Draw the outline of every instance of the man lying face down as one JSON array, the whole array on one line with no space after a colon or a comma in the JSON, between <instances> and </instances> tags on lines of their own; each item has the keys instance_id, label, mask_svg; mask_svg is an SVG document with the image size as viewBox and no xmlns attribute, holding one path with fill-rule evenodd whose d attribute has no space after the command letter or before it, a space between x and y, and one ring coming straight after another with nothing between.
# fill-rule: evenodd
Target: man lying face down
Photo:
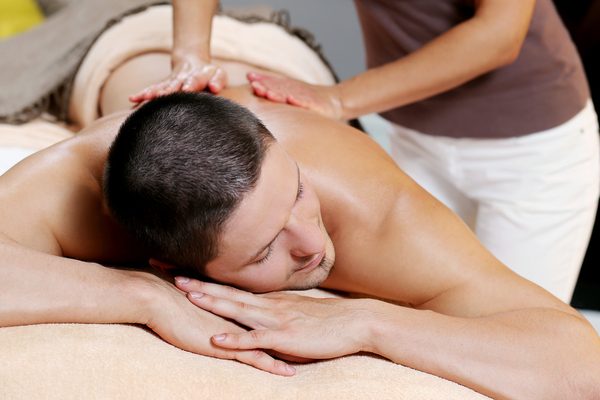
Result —
<instances>
[{"instance_id":1,"label":"man lying face down","mask_svg":"<svg viewBox=\"0 0 600 400\"><path fill-rule=\"evenodd\" d=\"M142 106L125 121L109 152L104 177L104 195L112 215L144 246L154 265L177 275L176 284L197 307L236 321L249 328L251 332L215 332L211 344L229 350L269 349L291 356L322 359L363 351L373 352L399 363L450 379L496 398L563 398L577 392L577 398L592 398L598 394L599 338L581 316L543 290L515 275L486 251L459 219L405 176L379 149L369 147L368 140L347 127L299 110L263 114L267 122L283 139L280 143L252 112L226 99L200 94L177 94L160 98ZM316 299L284 293L257 295L250 293L319 287L373 295L407 305L403 307L374 299ZM240 289L194 280L189 276L204 276Z\"/></svg>"},{"instance_id":2,"label":"man lying face down","mask_svg":"<svg viewBox=\"0 0 600 400\"><path fill-rule=\"evenodd\" d=\"M334 247L322 221L319 199L311 185L303 176L299 167L261 122L246 109L223 98L182 93L158 99L143 106L126 120L111 148L106 165L104 193L111 212L155 258L161 266L176 266L179 273L190 275L205 275L219 281L257 292L263 292L287 289L306 289L318 287L327 277L335 259Z\"/></svg>"}]
</instances>

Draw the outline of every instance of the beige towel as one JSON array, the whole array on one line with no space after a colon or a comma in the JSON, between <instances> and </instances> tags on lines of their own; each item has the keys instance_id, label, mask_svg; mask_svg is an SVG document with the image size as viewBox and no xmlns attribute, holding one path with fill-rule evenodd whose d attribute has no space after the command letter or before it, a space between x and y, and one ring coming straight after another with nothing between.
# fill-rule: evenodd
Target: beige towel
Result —
<instances>
[{"instance_id":1,"label":"beige towel","mask_svg":"<svg viewBox=\"0 0 600 400\"><path fill-rule=\"evenodd\" d=\"M416 400L483 400L488 398L455 383L369 355L354 355L331 360L296 366L297 374L293 377L279 377L234 361L216 359L192 354L171 346L144 328L130 325L55 324L5 328L0 328L0 398L13 400L30 399L60 400L99 399L123 400L152 399L242 399L246 400L271 399Z\"/></svg>"},{"instance_id":2,"label":"beige towel","mask_svg":"<svg viewBox=\"0 0 600 400\"><path fill-rule=\"evenodd\" d=\"M84 128L98 117L98 99L101 87L112 70L131 57L151 51L170 51L172 44L172 10L170 6L155 6L127 17L104 32L87 54L75 78L69 112L70 119ZM270 22L245 22L223 15L219 15L214 18L211 39L211 52L214 57L245 62L264 69L277 71L293 78L317 84L331 84L336 81L330 70L323 62L317 53L298 37L291 35L281 26Z\"/></svg>"}]
</instances>

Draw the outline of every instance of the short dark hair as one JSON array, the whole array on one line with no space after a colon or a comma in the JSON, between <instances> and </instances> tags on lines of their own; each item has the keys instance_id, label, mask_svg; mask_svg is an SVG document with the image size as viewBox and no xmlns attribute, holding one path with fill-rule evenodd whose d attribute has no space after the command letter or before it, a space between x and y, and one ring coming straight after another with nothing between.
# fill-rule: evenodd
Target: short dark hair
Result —
<instances>
[{"instance_id":1,"label":"short dark hair","mask_svg":"<svg viewBox=\"0 0 600 400\"><path fill-rule=\"evenodd\" d=\"M148 102L132 113L122 125L110 148L104 172L103 189L107 205L113 217L129 231L147 250L151 256L173 264L187 272L202 273L204 266L218 255L220 234L224 223L240 202L245 194L254 188L260 175L262 161L269 146L275 139L257 117L247 109L224 98L202 93L174 93Z\"/></svg>"}]
</instances>

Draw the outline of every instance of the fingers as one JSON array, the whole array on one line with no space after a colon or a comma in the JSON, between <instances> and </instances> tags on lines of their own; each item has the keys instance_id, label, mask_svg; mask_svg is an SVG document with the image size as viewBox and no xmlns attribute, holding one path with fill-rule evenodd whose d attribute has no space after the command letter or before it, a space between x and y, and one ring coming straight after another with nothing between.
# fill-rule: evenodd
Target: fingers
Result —
<instances>
[{"instance_id":1,"label":"fingers","mask_svg":"<svg viewBox=\"0 0 600 400\"><path fill-rule=\"evenodd\" d=\"M278 89L272 89L266 86L263 82L259 81L254 81L250 83L253 91L256 96L265 98L271 101L279 103L286 103L286 95Z\"/></svg>"},{"instance_id":2,"label":"fingers","mask_svg":"<svg viewBox=\"0 0 600 400\"><path fill-rule=\"evenodd\" d=\"M271 76L262 74L255 72L248 72L246 76L252 88L255 95L259 97L262 97L275 102L282 103L286 103L286 95L282 91L277 88L273 87L273 79L277 79Z\"/></svg>"},{"instance_id":3,"label":"fingers","mask_svg":"<svg viewBox=\"0 0 600 400\"><path fill-rule=\"evenodd\" d=\"M250 82L256 81L260 81L266 78L268 78L271 76L269 75L260 73L252 71L246 74L247 80Z\"/></svg>"},{"instance_id":4,"label":"fingers","mask_svg":"<svg viewBox=\"0 0 600 400\"><path fill-rule=\"evenodd\" d=\"M171 78L158 83L146 88L140 92L136 94L129 97L129 100L135 103L139 103L144 101L148 101L160 96L175 92L179 90L185 82L179 77Z\"/></svg>"},{"instance_id":5,"label":"fingers","mask_svg":"<svg viewBox=\"0 0 600 400\"><path fill-rule=\"evenodd\" d=\"M217 94L227 85L227 76L225 72L222 68L218 67L214 74L210 79L208 85L209 89L212 93Z\"/></svg>"},{"instance_id":6,"label":"fingers","mask_svg":"<svg viewBox=\"0 0 600 400\"><path fill-rule=\"evenodd\" d=\"M286 99L286 100L288 104L300 107L307 108L307 105L302 101L296 97L292 95L288 95Z\"/></svg>"},{"instance_id":7,"label":"fingers","mask_svg":"<svg viewBox=\"0 0 600 400\"><path fill-rule=\"evenodd\" d=\"M201 91L205 89L210 78L211 78L212 74L205 73L196 71L192 71L185 76L181 89L183 91L191 92L192 91Z\"/></svg>"},{"instance_id":8,"label":"fingers","mask_svg":"<svg viewBox=\"0 0 600 400\"><path fill-rule=\"evenodd\" d=\"M193 67L186 65L177 72L175 70L168 78L163 81L153 85L133 95L129 96L129 100L135 103L151 100L157 97L173 93L179 91L185 91L190 92L197 91L201 91L207 88L213 93L219 93L227 84L227 76L224 70L220 67L210 64L199 67Z\"/></svg>"},{"instance_id":9,"label":"fingers","mask_svg":"<svg viewBox=\"0 0 600 400\"><path fill-rule=\"evenodd\" d=\"M198 280L179 276L175 278L175 285L181 290L185 292L198 292L216 297L245 303L256 306L264 306L266 302L261 298L251 293L228 286L220 284L205 282Z\"/></svg>"},{"instance_id":10,"label":"fingers","mask_svg":"<svg viewBox=\"0 0 600 400\"><path fill-rule=\"evenodd\" d=\"M278 375L285 376L291 376L295 374L296 370L284 361L278 360L274 358L264 351L258 349L242 350L234 350L217 347L213 347L214 351L211 352L210 356L223 359L236 360L243 363L264 371ZM199 352L199 354L207 354L203 352Z\"/></svg>"},{"instance_id":11,"label":"fingers","mask_svg":"<svg viewBox=\"0 0 600 400\"><path fill-rule=\"evenodd\" d=\"M156 96L155 94L157 89L157 85L153 85L151 86L146 88L134 95L129 96L129 100L134 103L140 103L151 99Z\"/></svg>"},{"instance_id":12,"label":"fingers","mask_svg":"<svg viewBox=\"0 0 600 400\"><path fill-rule=\"evenodd\" d=\"M306 89L302 84L291 79L287 79L283 78L266 75L254 72L248 72L247 77L255 95L278 103L284 103L305 108L310 108L311 95L307 98L305 94Z\"/></svg>"},{"instance_id":13,"label":"fingers","mask_svg":"<svg viewBox=\"0 0 600 400\"><path fill-rule=\"evenodd\" d=\"M272 336L273 331L267 330L252 330L252 331L236 334L238 333L225 333L212 336L211 339L212 343L219 347L238 350L261 349L275 349L276 345Z\"/></svg>"},{"instance_id":14,"label":"fingers","mask_svg":"<svg viewBox=\"0 0 600 400\"><path fill-rule=\"evenodd\" d=\"M251 86L255 95L259 97L266 97L267 89L261 82L257 81L251 81Z\"/></svg>"},{"instance_id":15,"label":"fingers","mask_svg":"<svg viewBox=\"0 0 600 400\"><path fill-rule=\"evenodd\" d=\"M277 90L274 90L268 89L265 96L268 100L279 103L286 103L286 100L287 96L281 92Z\"/></svg>"},{"instance_id":16,"label":"fingers","mask_svg":"<svg viewBox=\"0 0 600 400\"><path fill-rule=\"evenodd\" d=\"M237 353L236 359L239 361L271 373L284 376L292 376L296 373L296 369L283 361L274 359L262 351L258 350L251 350Z\"/></svg>"},{"instance_id":17,"label":"fingers","mask_svg":"<svg viewBox=\"0 0 600 400\"><path fill-rule=\"evenodd\" d=\"M232 319L252 329L258 329L273 328L278 326L277 321L269 310L253 306L246 303L220 298L197 292L190 292L187 297L191 302L202 309L225 318Z\"/></svg>"}]
</instances>

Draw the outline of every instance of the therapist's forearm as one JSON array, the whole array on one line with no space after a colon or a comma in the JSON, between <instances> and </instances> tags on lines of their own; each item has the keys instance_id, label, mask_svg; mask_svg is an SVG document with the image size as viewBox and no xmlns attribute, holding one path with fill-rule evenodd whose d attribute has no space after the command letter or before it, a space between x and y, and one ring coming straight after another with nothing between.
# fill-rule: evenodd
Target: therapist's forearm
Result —
<instances>
[{"instance_id":1,"label":"therapist's forearm","mask_svg":"<svg viewBox=\"0 0 600 400\"><path fill-rule=\"evenodd\" d=\"M502 23L494 25L485 18L474 17L453 28L430 42L418 50L398 60L370 70L340 83L335 88L341 104L343 119L349 119L375 112L381 112L415 102L448 91L477 77L512 62L518 55L530 20L526 16L520 23L523 28L519 30L507 29Z\"/></svg>"},{"instance_id":2,"label":"therapist's forearm","mask_svg":"<svg viewBox=\"0 0 600 400\"><path fill-rule=\"evenodd\" d=\"M143 296L147 292L133 289L141 287L144 273L133 271L125 271L107 268L95 263L88 263L41 253L22 247L10 241L0 238L0 327L46 323L145 323L147 303Z\"/></svg>"},{"instance_id":3,"label":"therapist's forearm","mask_svg":"<svg viewBox=\"0 0 600 400\"><path fill-rule=\"evenodd\" d=\"M374 321L368 321L370 328L370 343L364 350L379 354L404 365L440 376L474 389L495 399L563 399L568 398L591 399L600 394L600 340L589 324L572 315L551 309L529 309L512 311L481 318L463 318L451 317L433 312L402 308L385 303L372 303Z\"/></svg>"},{"instance_id":4,"label":"therapist's forearm","mask_svg":"<svg viewBox=\"0 0 600 400\"><path fill-rule=\"evenodd\" d=\"M194 55L206 62L210 62L211 58L210 53L210 43L212 23L212 19L218 7L218 0L173 0L173 57L174 61L187 55Z\"/></svg>"}]
</instances>

